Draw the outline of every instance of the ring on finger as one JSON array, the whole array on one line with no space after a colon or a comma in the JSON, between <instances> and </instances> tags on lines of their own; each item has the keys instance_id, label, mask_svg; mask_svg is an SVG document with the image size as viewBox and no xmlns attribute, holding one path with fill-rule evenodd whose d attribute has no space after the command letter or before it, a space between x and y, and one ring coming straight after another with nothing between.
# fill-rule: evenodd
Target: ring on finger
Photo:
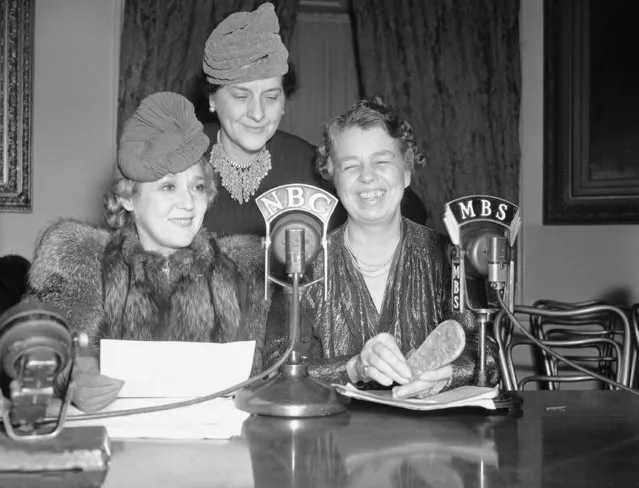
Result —
<instances>
[{"instance_id":1,"label":"ring on finger","mask_svg":"<svg viewBox=\"0 0 639 488\"><path fill-rule=\"evenodd\" d=\"M363 361L362 360L358 368L360 368L358 372L359 373L361 378L363 379L368 378L368 374L369 364Z\"/></svg>"}]
</instances>

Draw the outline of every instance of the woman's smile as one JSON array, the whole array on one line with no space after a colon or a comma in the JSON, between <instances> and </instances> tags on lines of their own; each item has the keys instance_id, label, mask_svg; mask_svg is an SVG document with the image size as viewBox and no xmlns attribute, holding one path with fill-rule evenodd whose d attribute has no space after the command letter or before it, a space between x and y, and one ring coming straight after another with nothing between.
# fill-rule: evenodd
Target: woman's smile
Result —
<instances>
[{"instance_id":1,"label":"woman's smile","mask_svg":"<svg viewBox=\"0 0 639 488\"><path fill-rule=\"evenodd\" d=\"M368 203L376 203L383 198L386 192L381 190L374 190L372 191L366 191L358 193L358 197Z\"/></svg>"},{"instance_id":2,"label":"woman's smile","mask_svg":"<svg viewBox=\"0 0 639 488\"><path fill-rule=\"evenodd\" d=\"M261 132L267 128L267 126L252 126L244 124L243 123L243 128L248 131L256 133L260 133Z\"/></svg>"},{"instance_id":3,"label":"woman's smile","mask_svg":"<svg viewBox=\"0 0 639 488\"><path fill-rule=\"evenodd\" d=\"M180 227L182 227L186 228L190 227L193 221L193 217L190 217L186 218L173 218L169 219L170 222Z\"/></svg>"}]
</instances>

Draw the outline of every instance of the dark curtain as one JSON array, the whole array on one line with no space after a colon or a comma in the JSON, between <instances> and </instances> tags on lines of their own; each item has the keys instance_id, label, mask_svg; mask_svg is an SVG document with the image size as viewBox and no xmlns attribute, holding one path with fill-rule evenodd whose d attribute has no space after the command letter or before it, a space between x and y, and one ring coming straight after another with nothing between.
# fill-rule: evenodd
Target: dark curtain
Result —
<instances>
[{"instance_id":1,"label":"dark curtain","mask_svg":"<svg viewBox=\"0 0 639 488\"><path fill-rule=\"evenodd\" d=\"M121 41L118 119L118 138L123 123L135 110L143 98L157 91L172 91L182 94L195 103L200 113L206 114L208 105L202 97L203 76L202 63L205 42L215 26L232 12L253 10L266 0L126 0ZM288 45L292 36L298 8L299 0L271 0L277 12L284 44Z\"/></svg>"},{"instance_id":2,"label":"dark curtain","mask_svg":"<svg viewBox=\"0 0 639 488\"><path fill-rule=\"evenodd\" d=\"M416 174L412 186L423 201L428 211L428 225L443 233L442 215L445 202L458 197L473 194L486 194L504 198L518 204L520 150L519 145L519 118L521 85L519 43L519 1L508 0L352 0L352 14L362 93L366 95L380 94L412 123L427 160L427 165Z\"/></svg>"}]
</instances>

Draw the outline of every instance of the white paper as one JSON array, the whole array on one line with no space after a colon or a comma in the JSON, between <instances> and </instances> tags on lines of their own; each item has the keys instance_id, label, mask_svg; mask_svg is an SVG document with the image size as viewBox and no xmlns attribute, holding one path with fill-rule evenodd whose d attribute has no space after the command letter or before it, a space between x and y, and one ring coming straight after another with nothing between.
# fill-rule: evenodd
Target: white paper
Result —
<instances>
[{"instance_id":1,"label":"white paper","mask_svg":"<svg viewBox=\"0 0 639 488\"><path fill-rule=\"evenodd\" d=\"M67 415L65 427L92 426L98 425L106 427L109 437L113 439L147 438L158 439L228 439L241 434L242 426L249 414L237 409L232 398L223 397L194 405L156 412L121 416L100 419L84 420L82 412L71 406ZM163 405L188 399L162 398L139 398L131 399L121 398L99 412L113 412L144 407ZM52 406L49 414L54 414L59 406Z\"/></svg>"},{"instance_id":2,"label":"white paper","mask_svg":"<svg viewBox=\"0 0 639 488\"><path fill-rule=\"evenodd\" d=\"M224 343L153 341L102 340L100 346L100 370L102 374L125 381L119 397L124 398L179 398L204 396L228 388L249 378L252 365L255 346L255 341Z\"/></svg>"},{"instance_id":3,"label":"white paper","mask_svg":"<svg viewBox=\"0 0 639 488\"><path fill-rule=\"evenodd\" d=\"M359 390L350 383L346 385L335 384L333 385L340 394L361 400L408 409L424 411L471 406L494 410L496 407L493 399L498 396L499 390L497 386L495 388L472 386L464 386L422 399L394 399L390 390Z\"/></svg>"}]
</instances>

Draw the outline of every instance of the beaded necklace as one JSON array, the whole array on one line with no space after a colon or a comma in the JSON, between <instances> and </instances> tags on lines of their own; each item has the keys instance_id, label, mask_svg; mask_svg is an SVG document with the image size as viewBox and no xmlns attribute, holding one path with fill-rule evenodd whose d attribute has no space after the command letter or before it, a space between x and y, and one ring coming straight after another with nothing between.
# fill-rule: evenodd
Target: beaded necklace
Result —
<instances>
[{"instance_id":1,"label":"beaded necklace","mask_svg":"<svg viewBox=\"0 0 639 488\"><path fill-rule=\"evenodd\" d=\"M234 161L227 155L222 145L219 141L219 132L218 134L218 143L214 144L211 150L210 158L210 162L213 167L220 175L222 184L229 192L232 198L242 204L249 201L258 188L261 182L271 169L271 154L265 146L257 155L241 164Z\"/></svg>"},{"instance_id":2,"label":"beaded necklace","mask_svg":"<svg viewBox=\"0 0 639 488\"><path fill-rule=\"evenodd\" d=\"M352 261L355 266L365 277L372 278L376 278L388 274L392 262L395 255L395 250L386 261L378 264L372 264L364 262L358 257L353 248L348 233L348 225L344 231L344 240L345 246L348 251Z\"/></svg>"}]
</instances>

